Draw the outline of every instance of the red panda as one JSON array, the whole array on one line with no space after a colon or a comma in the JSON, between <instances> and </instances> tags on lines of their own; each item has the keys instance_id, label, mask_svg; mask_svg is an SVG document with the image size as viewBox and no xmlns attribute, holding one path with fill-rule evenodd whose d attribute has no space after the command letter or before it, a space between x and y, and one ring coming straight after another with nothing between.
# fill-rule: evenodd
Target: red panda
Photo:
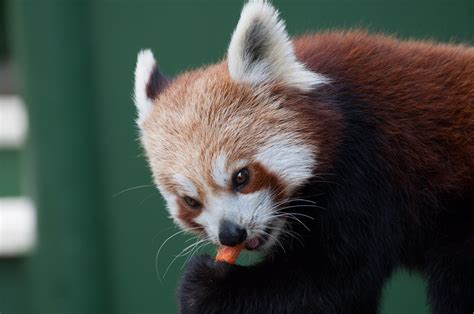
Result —
<instances>
[{"instance_id":1,"label":"red panda","mask_svg":"<svg viewBox=\"0 0 474 314\"><path fill-rule=\"evenodd\" d=\"M135 96L141 140L157 186L165 199L171 216L181 227L218 245L236 246L244 243L247 250L260 252L264 258L255 265L243 266L214 262L208 255L191 258L178 289L178 300L181 313L377 313L383 286L394 270L401 267L420 272L425 279L432 313L473 313L474 302L474 48L417 41L402 41L382 35L370 35L363 31L329 32L290 39L276 9L266 1L252 0L245 5L229 45L227 57L217 64L184 73L169 81L161 74L150 50L139 52L135 75Z\"/></svg>"}]
</instances>

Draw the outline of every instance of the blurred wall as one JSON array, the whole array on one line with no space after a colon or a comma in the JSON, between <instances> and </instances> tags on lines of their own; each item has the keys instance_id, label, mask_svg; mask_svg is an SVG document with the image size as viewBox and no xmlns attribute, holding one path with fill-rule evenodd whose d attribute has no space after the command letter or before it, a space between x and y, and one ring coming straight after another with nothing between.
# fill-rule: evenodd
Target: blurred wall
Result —
<instances>
[{"instance_id":1,"label":"blurred wall","mask_svg":"<svg viewBox=\"0 0 474 314\"><path fill-rule=\"evenodd\" d=\"M218 60L225 54L227 45L240 13L242 1L195 0L68 0L9 0L8 5L10 36L23 94L30 113L30 137L23 162L23 192L34 198L39 215L39 243L31 256L22 260L22 278L27 278L21 293L21 304L12 312L43 313L171 313L176 311L174 292L184 259L179 257L163 280L158 279L157 268L163 273L173 259L185 246L186 237L175 236L166 243L157 261L156 254L162 243L176 231L167 215L160 197L154 188L137 139L134 108L131 98L134 66L137 52L143 48L152 48L163 72L171 76L185 70ZM406 37L474 42L474 5L472 0L377 0L359 0L275 1L274 5L279 8L291 34L338 28L362 27ZM427 313L423 285L419 278L400 273L388 286L383 308L384 313ZM0 299L6 305L12 299Z\"/></svg>"}]
</instances>

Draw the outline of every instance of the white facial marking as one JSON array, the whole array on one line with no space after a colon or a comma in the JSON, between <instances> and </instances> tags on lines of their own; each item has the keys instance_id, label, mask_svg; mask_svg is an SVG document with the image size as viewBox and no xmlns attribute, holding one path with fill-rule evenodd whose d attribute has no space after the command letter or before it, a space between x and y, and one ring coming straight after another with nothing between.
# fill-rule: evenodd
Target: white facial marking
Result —
<instances>
[{"instance_id":1,"label":"white facial marking","mask_svg":"<svg viewBox=\"0 0 474 314\"><path fill-rule=\"evenodd\" d=\"M292 189L299 186L312 176L312 172L315 165L315 158L313 150L310 146L295 139L288 135L282 135L274 137L259 149L257 156L257 160L271 171L279 176Z\"/></svg>"},{"instance_id":2,"label":"white facial marking","mask_svg":"<svg viewBox=\"0 0 474 314\"><path fill-rule=\"evenodd\" d=\"M153 100L148 98L146 92L146 88L153 70L156 65L156 62L152 53L150 49L146 49L139 52L137 59L137 62L135 70L135 75L134 98L135 104L137 108L138 112L137 124L140 126L142 121L146 118L153 104Z\"/></svg>"},{"instance_id":3,"label":"white facial marking","mask_svg":"<svg viewBox=\"0 0 474 314\"><path fill-rule=\"evenodd\" d=\"M169 213L169 217L171 218L177 223L181 226L184 226L179 220L177 216L178 214L177 196L171 193L169 193L163 190L160 190L160 192L166 202L168 211Z\"/></svg>"},{"instance_id":4,"label":"white facial marking","mask_svg":"<svg viewBox=\"0 0 474 314\"><path fill-rule=\"evenodd\" d=\"M169 217L173 219L175 223L181 227L182 229L192 231L187 224L180 219L178 217L179 209L178 200L178 196L172 193L169 193L165 191L160 190L160 192L166 202L168 211L169 213Z\"/></svg>"},{"instance_id":5,"label":"white facial marking","mask_svg":"<svg viewBox=\"0 0 474 314\"><path fill-rule=\"evenodd\" d=\"M198 192L195 186L189 179L184 176L180 174L174 174L173 178L176 184L179 185L185 195L194 198L198 198Z\"/></svg>"},{"instance_id":6,"label":"white facial marking","mask_svg":"<svg viewBox=\"0 0 474 314\"><path fill-rule=\"evenodd\" d=\"M229 175L226 168L227 166L227 155L223 153L219 154L215 161L212 174L214 182L221 187L226 187Z\"/></svg>"},{"instance_id":7,"label":"white facial marking","mask_svg":"<svg viewBox=\"0 0 474 314\"><path fill-rule=\"evenodd\" d=\"M260 84L270 82L282 82L289 86L306 91L311 90L314 86L330 82L327 78L320 74L315 73L309 70L297 60L283 21L279 20L278 11L265 0L251 0L243 7L238 24L233 34L228 50L228 67L231 77L237 82L243 82L253 84Z\"/></svg>"},{"instance_id":8,"label":"white facial marking","mask_svg":"<svg viewBox=\"0 0 474 314\"><path fill-rule=\"evenodd\" d=\"M216 159L214 164L212 173L214 182L218 185L223 188L227 187L233 173L243 168L249 164L249 161L245 160L238 160L229 165L227 159L227 154L220 153Z\"/></svg>"}]
</instances>

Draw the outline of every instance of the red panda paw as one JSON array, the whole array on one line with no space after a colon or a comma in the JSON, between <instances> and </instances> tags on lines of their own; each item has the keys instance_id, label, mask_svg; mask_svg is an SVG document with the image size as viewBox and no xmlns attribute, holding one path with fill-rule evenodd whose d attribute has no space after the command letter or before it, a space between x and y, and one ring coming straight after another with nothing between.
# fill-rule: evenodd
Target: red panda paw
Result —
<instances>
[{"instance_id":1,"label":"red panda paw","mask_svg":"<svg viewBox=\"0 0 474 314\"><path fill-rule=\"evenodd\" d=\"M214 300L224 293L232 280L232 275L240 266L233 265L221 262L216 262L210 255L202 255L191 258L180 282L178 290L178 301L181 313L199 313L212 304Z\"/></svg>"}]
</instances>

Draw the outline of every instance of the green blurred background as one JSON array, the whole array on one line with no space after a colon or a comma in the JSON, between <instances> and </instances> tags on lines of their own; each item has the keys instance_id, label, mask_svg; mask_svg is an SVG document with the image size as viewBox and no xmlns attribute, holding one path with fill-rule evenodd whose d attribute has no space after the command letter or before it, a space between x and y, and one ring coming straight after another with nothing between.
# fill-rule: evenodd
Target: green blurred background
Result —
<instances>
[{"instance_id":1,"label":"green blurred background","mask_svg":"<svg viewBox=\"0 0 474 314\"><path fill-rule=\"evenodd\" d=\"M38 238L35 250L28 254L0 259L0 310L1 314L20 313L176 313L174 292L185 258L178 258L162 281L158 279L156 267L163 273L175 255L189 243L185 236L172 238L164 247L156 264L155 258L160 244L179 229L173 228L158 193L151 184L150 175L137 140L137 131L134 125L135 112L131 98L133 73L137 51L143 48L152 48L163 72L171 76L187 69L214 62L223 57L232 31L239 17L242 1L203 0L199 1L124 0L0 0L0 65L14 68L8 74L14 86L3 93L20 93L29 111L29 135L27 144L20 149L0 149L0 197L22 195L32 198L38 213ZM291 34L338 28L362 27L407 37L470 43L474 42L474 0L357 0L280 1L274 0L274 4L279 8ZM386 287L382 313L428 313L424 285L419 277L399 271Z\"/></svg>"}]
</instances>

